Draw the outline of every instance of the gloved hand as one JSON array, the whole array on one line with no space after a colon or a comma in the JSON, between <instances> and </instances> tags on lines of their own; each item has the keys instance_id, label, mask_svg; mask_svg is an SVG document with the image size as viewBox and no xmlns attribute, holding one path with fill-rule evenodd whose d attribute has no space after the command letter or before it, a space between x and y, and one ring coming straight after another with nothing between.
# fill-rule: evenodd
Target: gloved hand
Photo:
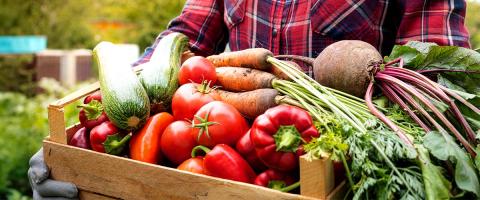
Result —
<instances>
[{"instance_id":1,"label":"gloved hand","mask_svg":"<svg viewBox=\"0 0 480 200\"><path fill-rule=\"evenodd\" d=\"M33 192L33 200L47 200L52 199L56 200L63 199L77 199L78 191L75 185L71 183L53 180L48 178L49 176L49 170L44 161L43 148L42 148L34 155L33 155L29 162L30 167L28 171L28 175L29 179Z\"/></svg>"}]
</instances>

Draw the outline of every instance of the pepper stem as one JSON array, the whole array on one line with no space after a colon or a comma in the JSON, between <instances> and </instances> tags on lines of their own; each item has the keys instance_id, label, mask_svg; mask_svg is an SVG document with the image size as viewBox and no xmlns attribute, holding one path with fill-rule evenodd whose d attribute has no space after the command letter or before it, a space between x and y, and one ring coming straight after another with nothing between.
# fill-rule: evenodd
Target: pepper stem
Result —
<instances>
[{"instance_id":1,"label":"pepper stem","mask_svg":"<svg viewBox=\"0 0 480 200\"><path fill-rule=\"evenodd\" d=\"M302 141L301 135L295 127L295 126L291 125L289 126L280 126L276 133L273 136L275 141L276 147L276 151L289 152L295 152Z\"/></svg>"},{"instance_id":2,"label":"pepper stem","mask_svg":"<svg viewBox=\"0 0 480 200\"><path fill-rule=\"evenodd\" d=\"M297 182L286 187L281 188L280 191L284 192L288 192L297 188L300 186L300 181Z\"/></svg>"},{"instance_id":3,"label":"pepper stem","mask_svg":"<svg viewBox=\"0 0 480 200\"><path fill-rule=\"evenodd\" d=\"M93 120L99 118L100 116L103 112L103 106L100 101L96 100L92 100L87 104L82 104L77 106L78 108L82 108L85 112L85 114L88 120Z\"/></svg>"},{"instance_id":4,"label":"pepper stem","mask_svg":"<svg viewBox=\"0 0 480 200\"><path fill-rule=\"evenodd\" d=\"M285 187L286 187L286 183L284 181L278 180L271 180L273 181L269 181L268 184L268 188L274 189L276 190L280 190Z\"/></svg>"},{"instance_id":5,"label":"pepper stem","mask_svg":"<svg viewBox=\"0 0 480 200\"><path fill-rule=\"evenodd\" d=\"M198 155L195 153L199 150L201 150L206 154L210 152L212 150L207 147L200 145L199 145L193 148L191 153L191 157L194 158Z\"/></svg>"},{"instance_id":6,"label":"pepper stem","mask_svg":"<svg viewBox=\"0 0 480 200\"><path fill-rule=\"evenodd\" d=\"M107 138L103 144L105 149L105 152L109 154L115 155L119 155L123 150L126 145L130 139L131 138L131 134L129 134L125 136L121 139L119 133L116 134L107 136Z\"/></svg>"}]
</instances>

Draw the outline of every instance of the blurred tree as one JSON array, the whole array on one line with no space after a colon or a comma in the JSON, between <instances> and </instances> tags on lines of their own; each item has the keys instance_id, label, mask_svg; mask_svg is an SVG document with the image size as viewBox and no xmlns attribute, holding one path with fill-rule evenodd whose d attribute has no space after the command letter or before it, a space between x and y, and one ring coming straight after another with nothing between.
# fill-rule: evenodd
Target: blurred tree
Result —
<instances>
[{"instance_id":1,"label":"blurred tree","mask_svg":"<svg viewBox=\"0 0 480 200\"><path fill-rule=\"evenodd\" d=\"M167 27L168 22L180 13L185 0L161 1L139 0L134 1L128 0L103 0L99 1L91 0L76 1L72 0L26 0L19 4L17 0L0 0L0 35L44 35L48 37L47 46L52 49L93 48L95 44L103 40L119 43L131 43L140 45L141 51L152 43L157 35ZM32 89L36 87L32 81L33 69L24 66L32 58L23 56L21 57L0 57L0 91L14 91L32 94Z\"/></svg>"},{"instance_id":2,"label":"blurred tree","mask_svg":"<svg viewBox=\"0 0 480 200\"><path fill-rule=\"evenodd\" d=\"M89 26L89 21L94 11L88 8L93 0L72 1L68 0L26 0L19 2L16 0L0 0L0 23L0 35L46 35L48 40L48 48L58 48L63 49L92 47L94 44L92 31Z\"/></svg>"},{"instance_id":3,"label":"blurred tree","mask_svg":"<svg viewBox=\"0 0 480 200\"><path fill-rule=\"evenodd\" d=\"M467 27L469 31L471 37L470 39L472 47L473 48L480 48L480 1L476 0L469 0L467 3L466 24Z\"/></svg>"},{"instance_id":4,"label":"blurred tree","mask_svg":"<svg viewBox=\"0 0 480 200\"><path fill-rule=\"evenodd\" d=\"M0 91L7 91L20 92L30 96L34 95L36 84L33 79L34 75L34 72L32 64L32 56L26 55L17 55L13 56L0 56Z\"/></svg>"},{"instance_id":5,"label":"blurred tree","mask_svg":"<svg viewBox=\"0 0 480 200\"><path fill-rule=\"evenodd\" d=\"M97 31L95 37L97 42L101 40L109 40L114 42L135 43L139 45L141 50L151 45L158 34L167 28L168 22L178 15L179 15L186 0L179 0L169 1L165 0L161 1L141 0L132 1L126 0L104 0L100 2L98 1L94 3L94 9L98 11L96 19L93 20Z\"/></svg>"},{"instance_id":6,"label":"blurred tree","mask_svg":"<svg viewBox=\"0 0 480 200\"><path fill-rule=\"evenodd\" d=\"M158 34L166 28L169 21L179 14L186 0L164 0L160 1L142 0L100 0L102 1L88 0L77 1L69 0L25 0L20 3L16 0L0 0L0 31L0 35L46 35L48 39L48 48L68 49L73 48L92 48L97 43L102 40L106 40L119 43L133 43L138 44L142 49L150 45Z\"/></svg>"}]
</instances>

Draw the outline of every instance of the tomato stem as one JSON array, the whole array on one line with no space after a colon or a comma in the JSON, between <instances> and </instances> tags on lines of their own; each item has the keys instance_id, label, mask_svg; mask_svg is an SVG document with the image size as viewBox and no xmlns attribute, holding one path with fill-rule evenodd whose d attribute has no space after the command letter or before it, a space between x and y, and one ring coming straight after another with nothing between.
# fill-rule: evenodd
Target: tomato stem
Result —
<instances>
[{"instance_id":1,"label":"tomato stem","mask_svg":"<svg viewBox=\"0 0 480 200\"><path fill-rule=\"evenodd\" d=\"M276 151L291 152L295 152L302 141L301 135L300 134L293 124L288 126L280 126L276 133L273 136L275 141L276 147Z\"/></svg>"},{"instance_id":2,"label":"tomato stem","mask_svg":"<svg viewBox=\"0 0 480 200\"><path fill-rule=\"evenodd\" d=\"M206 94L210 93L210 92L214 89L210 87L211 81L203 80L201 84L197 87L197 91L201 93Z\"/></svg>"},{"instance_id":3,"label":"tomato stem","mask_svg":"<svg viewBox=\"0 0 480 200\"><path fill-rule=\"evenodd\" d=\"M205 133L209 139L210 138L209 131L209 126L217 124L220 124L217 122L210 122L209 123L208 118L210 112L211 111L207 112L204 118L200 118L202 117L196 115L194 116L200 123L195 124L194 120L193 122L192 120L192 128L200 128L199 133L197 137L197 141L199 141L202 134L205 132Z\"/></svg>"}]
</instances>

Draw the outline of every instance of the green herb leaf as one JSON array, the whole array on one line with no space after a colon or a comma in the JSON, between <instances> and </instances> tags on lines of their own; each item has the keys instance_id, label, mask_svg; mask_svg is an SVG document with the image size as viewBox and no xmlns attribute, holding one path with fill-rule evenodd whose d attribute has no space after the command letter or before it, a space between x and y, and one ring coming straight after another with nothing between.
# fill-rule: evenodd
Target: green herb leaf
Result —
<instances>
[{"instance_id":1,"label":"green herb leaf","mask_svg":"<svg viewBox=\"0 0 480 200\"><path fill-rule=\"evenodd\" d=\"M426 199L429 200L450 199L450 195L449 191L451 190L452 186L450 182L442 175L441 168L433 164L430 159L429 153L427 149L421 145L416 145L417 153L418 151L420 165L422 169L422 174L425 187L425 191Z\"/></svg>"},{"instance_id":2,"label":"green herb leaf","mask_svg":"<svg viewBox=\"0 0 480 200\"><path fill-rule=\"evenodd\" d=\"M473 163L468 154L457 145L454 140L453 137L443 132L429 132L424 138L424 145L431 153L436 158L444 161L448 160L456 164L455 167L455 180L456 184L460 189L474 193L478 197L480 197L480 185L478 177L477 172Z\"/></svg>"}]
</instances>

